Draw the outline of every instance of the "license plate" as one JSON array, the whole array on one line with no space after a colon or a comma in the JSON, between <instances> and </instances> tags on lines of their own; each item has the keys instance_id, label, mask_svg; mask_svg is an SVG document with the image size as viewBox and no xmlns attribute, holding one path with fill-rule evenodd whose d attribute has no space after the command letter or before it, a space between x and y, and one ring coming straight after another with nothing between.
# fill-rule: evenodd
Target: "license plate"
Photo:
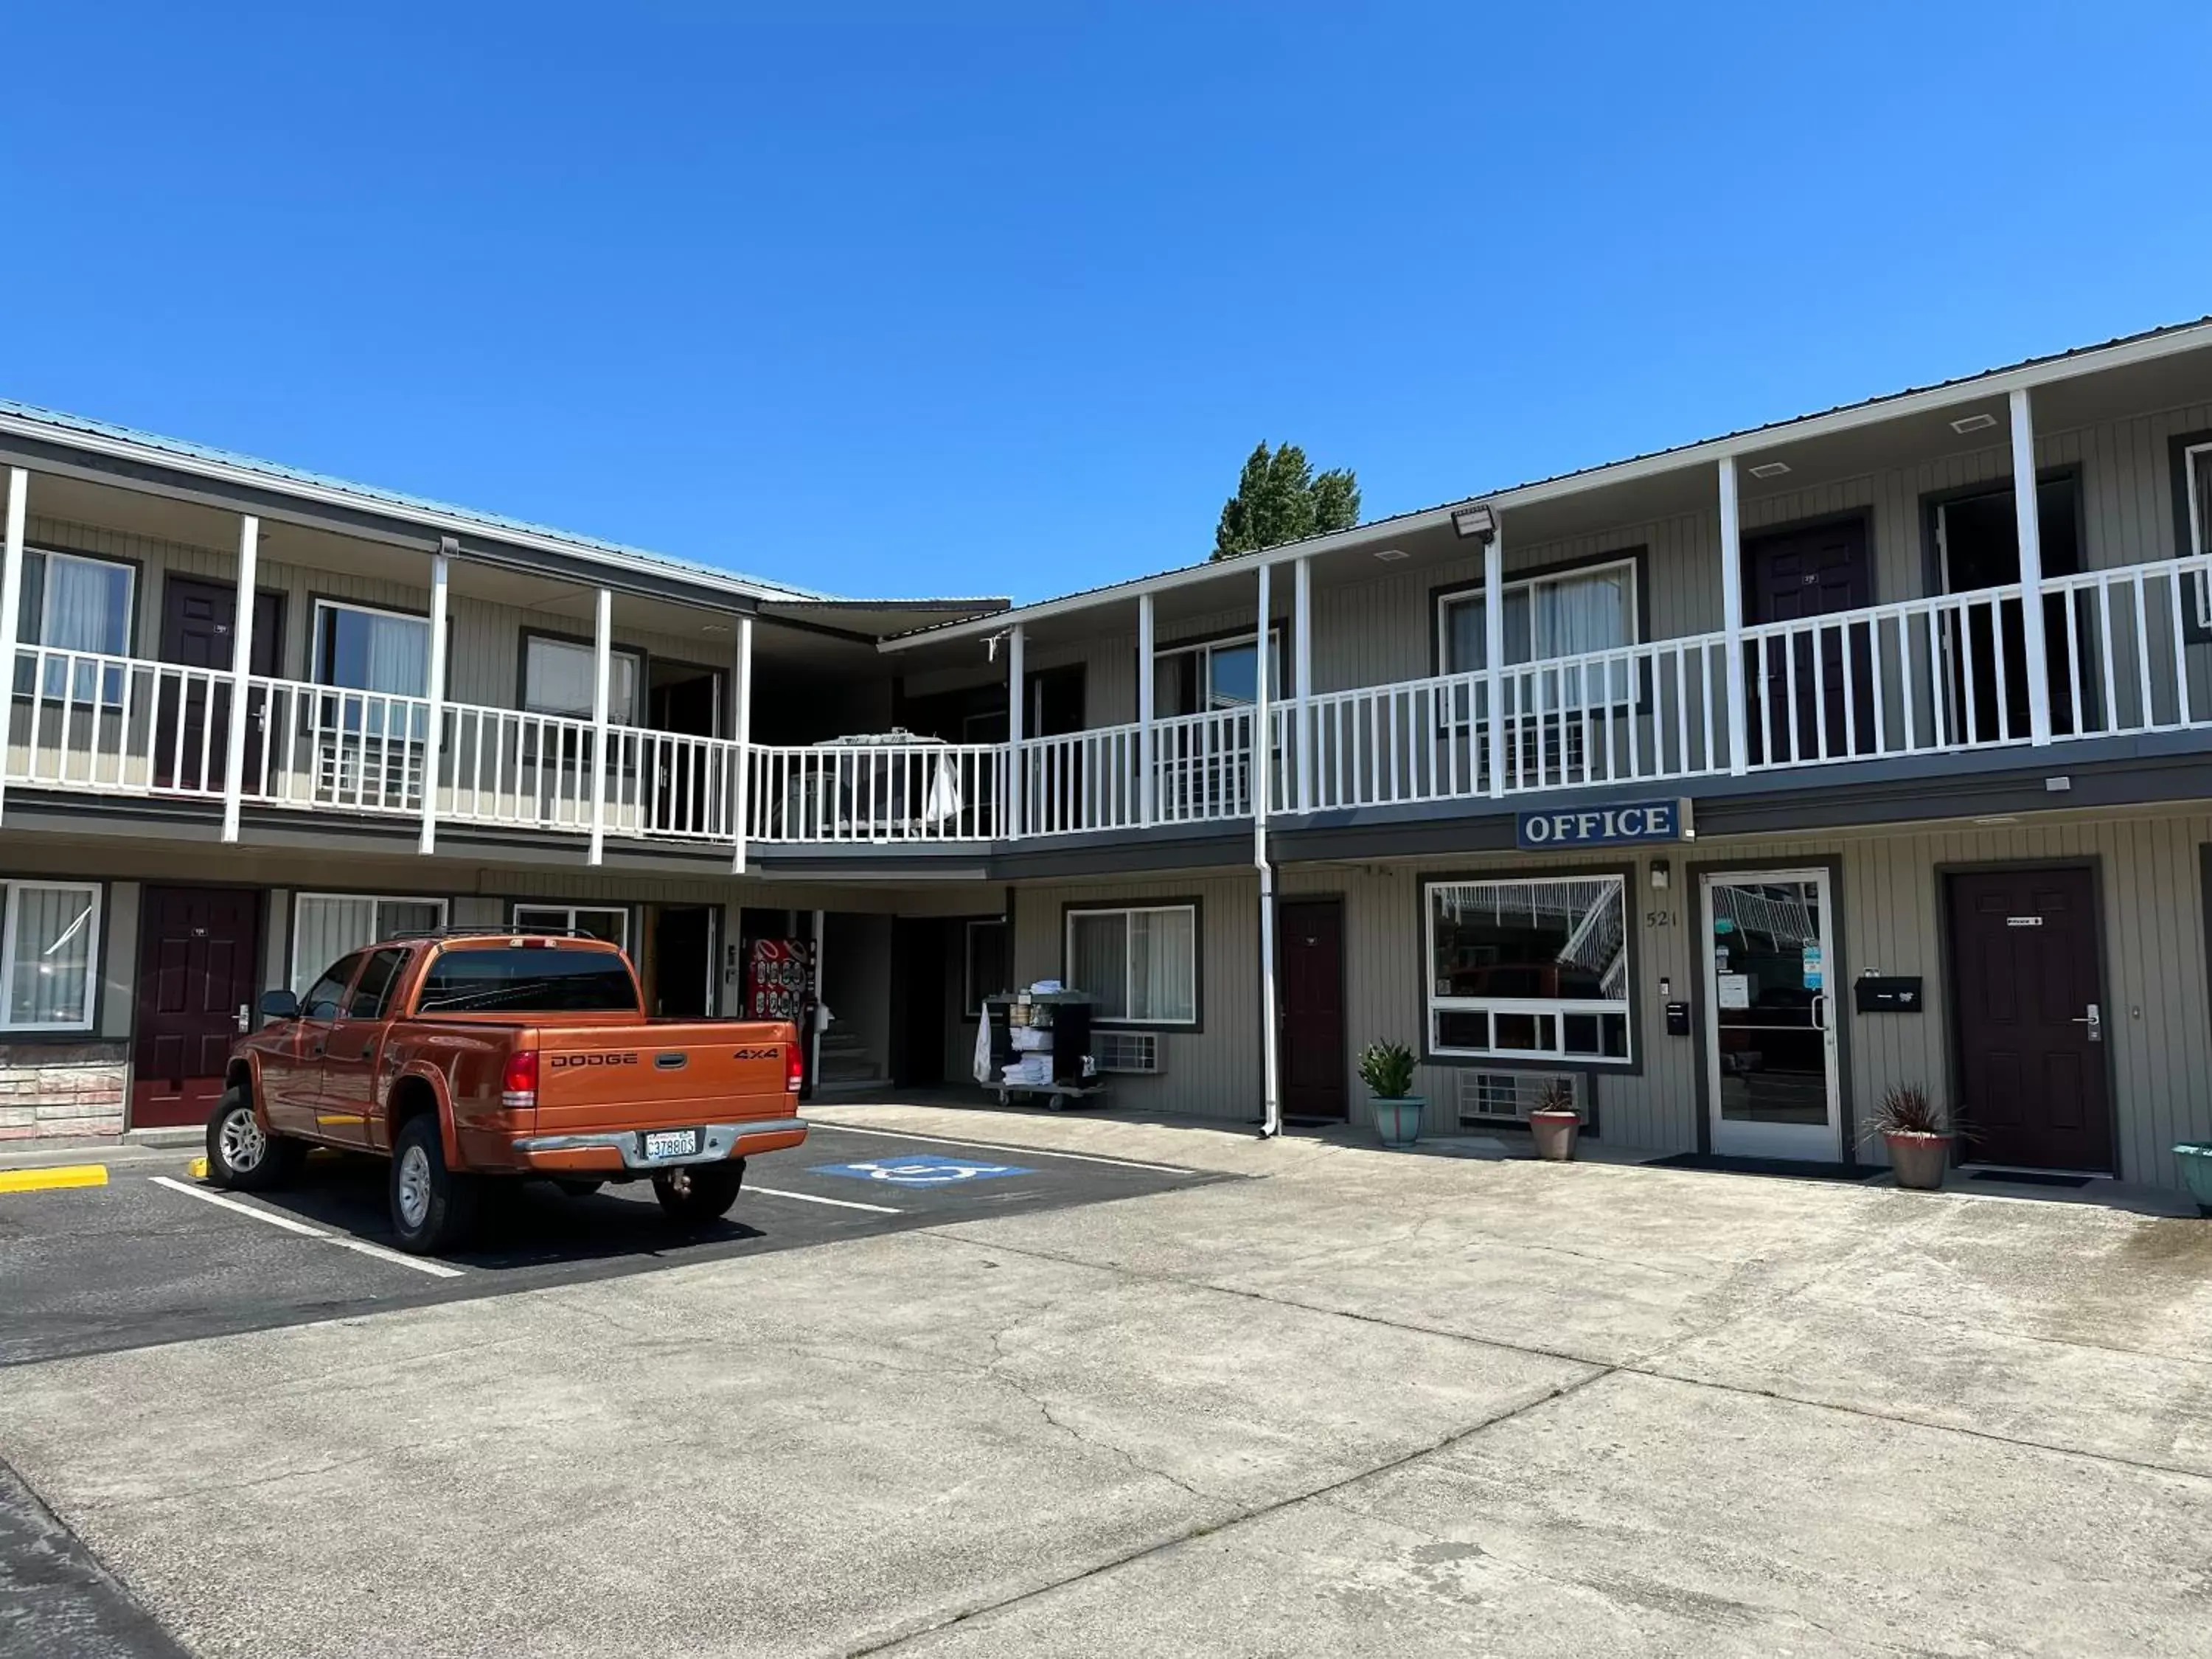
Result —
<instances>
[{"instance_id":1,"label":"license plate","mask_svg":"<svg viewBox=\"0 0 2212 1659\"><path fill-rule=\"evenodd\" d=\"M644 1157L650 1161L693 1156L698 1152L701 1132L695 1128L647 1133L644 1137Z\"/></svg>"}]
</instances>

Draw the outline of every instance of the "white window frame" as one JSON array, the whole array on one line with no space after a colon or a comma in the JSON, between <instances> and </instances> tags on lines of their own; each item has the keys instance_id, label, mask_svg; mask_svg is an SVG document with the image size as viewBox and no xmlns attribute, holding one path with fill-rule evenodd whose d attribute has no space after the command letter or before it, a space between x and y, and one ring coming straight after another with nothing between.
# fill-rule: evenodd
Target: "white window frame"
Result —
<instances>
[{"instance_id":1,"label":"white window frame","mask_svg":"<svg viewBox=\"0 0 2212 1659\"><path fill-rule=\"evenodd\" d=\"M139 568L127 560L30 545L25 549L26 580L31 558L41 562L39 614L34 617L26 614L18 623L18 643L42 649L64 649L50 644L51 607L55 589L50 573L55 562L109 567L125 574L120 648L115 653L79 651L78 654L132 659L137 608ZM19 696L40 696L45 702L90 705L112 711L121 707L127 670L81 664L73 674L64 662L48 659L43 675L26 663L15 672L11 690ZM26 626L32 629L32 638L21 637Z\"/></svg>"},{"instance_id":2,"label":"white window frame","mask_svg":"<svg viewBox=\"0 0 2212 1659\"><path fill-rule=\"evenodd\" d=\"M344 902L372 902L374 906L371 937L348 952L362 951L387 936L382 909L387 904L410 904L436 906L439 927L450 926L451 904L447 898L428 895L380 894L325 890L294 892L291 902L289 921L289 970L287 978L296 995L307 988L298 984L301 976L300 939L302 909L307 902L319 900ZM331 963L316 963L309 971L319 975Z\"/></svg>"},{"instance_id":3,"label":"white window frame","mask_svg":"<svg viewBox=\"0 0 2212 1659\"><path fill-rule=\"evenodd\" d=\"M1639 559L1632 554L1508 580L1502 585L1501 602L1516 592L1528 592L1533 606L1534 589L1595 576L1608 571L1624 570L1627 573L1626 613L1629 636L1623 643L1606 650L1626 650L1642 644ZM1456 665L1451 661L1450 608L1485 600L1485 588L1480 585L1437 595L1435 623L1438 671L1443 676L1483 672L1467 665ZM1533 655L1524 662L1500 665L1507 670L1560 659L1554 656Z\"/></svg>"},{"instance_id":4,"label":"white window frame","mask_svg":"<svg viewBox=\"0 0 2212 1659\"><path fill-rule=\"evenodd\" d=\"M2204 524L2199 482L2200 468L2212 472L2212 441L2185 447L2182 456L2183 482L2191 546L2182 550L2184 556L2200 556L2212 551L2212 525ZM2212 573L2199 572L2196 580L2197 624L2203 629L2212 632Z\"/></svg>"},{"instance_id":5,"label":"white window frame","mask_svg":"<svg viewBox=\"0 0 2212 1659\"><path fill-rule=\"evenodd\" d=\"M1160 715L1160 719L1189 718L1204 714L1250 709L1255 705L1249 702L1214 704L1211 690L1211 656L1214 652L1255 645L1257 631L1249 631L1231 636L1208 639L1180 645L1170 644L1155 647L1151 669L1157 688L1159 665L1178 657L1194 656L1199 659L1196 678L1199 698L1203 706L1178 715ZM1289 664L1285 660L1285 633L1280 623L1269 623L1269 653L1274 672L1271 697L1279 701L1288 694Z\"/></svg>"},{"instance_id":6,"label":"white window frame","mask_svg":"<svg viewBox=\"0 0 2212 1659\"><path fill-rule=\"evenodd\" d=\"M1192 1007L1188 1017L1152 1018L1125 1014L1097 1016L1097 1024L1170 1030L1195 1029L1200 1024L1202 994L1200 921L1197 904L1191 902L1165 903L1086 906L1068 908L1063 921L1063 974L1072 973L1074 958L1073 932L1078 918L1121 917L1124 928L1124 1009L1134 1006L1133 955L1128 935L1133 916L1181 912L1190 916ZM1069 981L1069 989L1089 989Z\"/></svg>"},{"instance_id":7,"label":"white window frame","mask_svg":"<svg viewBox=\"0 0 2212 1659\"><path fill-rule=\"evenodd\" d=\"M102 945L103 893L100 884L25 878L0 882L4 890L4 924L0 926L0 1031L66 1033L88 1032L95 1029ZM19 911L18 894L25 889L62 891L88 896L90 902L84 924L89 934L83 999L84 1018L72 1022L15 1022L6 1018L13 1005L13 979Z\"/></svg>"},{"instance_id":8,"label":"white window frame","mask_svg":"<svg viewBox=\"0 0 2212 1659\"><path fill-rule=\"evenodd\" d=\"M420 701L428 696L428 684L421 690L405 693L372 691L362 688L337 685L321 678L330 665L325 661L323 618L327 611L349 611L421 625L427 636L431 628L429 618L410 611L354 601L316 598L311 619L309 679L318 688L370 696L402 696ZM428 655L425 650L426 674Z\"/></svg>"},{"instance_id":9,"label":"white window frame","mask_svg":"<svg viewBox=\"0 0 2212 1659\"><path fill-rule=\"evenodd\" d=\"M543 644L563 649L580 651L594 660L593 672L596 676L596 646L592 642L548 633L525 631L520 646L522 665L520 702L523 712L558 719L589 722L592 714L588 706L580 711L539 705L531 700L530 654L532 645ZM646 726L649 693L647 677L649 665L647 653L636 648L612 646L610 659L625 658L633 662L632 708L627 719L614 707L615 675L610 672L610 724L619 726L642 728Z\"/></svg>"},{"instance_id":10,"label":"white window frame","mask_svg":"<svg viewBox=\"0 0 2212 1659\"><path fill-rule=\"evenodd\" d=\"M629 906L605 903L580 903L521 899L512 902L509 911L509 926L524 933L531 931L519 921L521 912L527 910L562 915L566 919L559 925L572 932L578 931L578 916L584 915L618 917L620 921L620 937L614 942L626 953L629 951L633 916Z\"/></svg>"},{"instance_id":11,"label":"white window frame","mask_svg":"<svg viewBox=\"0 0 2212 1659\"><path fill-rule=\"evenodd\" d=\"M27 556L35 556L45 562L47 573L55 561L86 565L110 567L123 572L126 580L123 605L121 650L114 654L128 659L131 654L133 626L137 612L138 567L126 560L33 546L26 549ZM55 588L48 575L41 574L40 614L36 621L36 638L27 642L43 647L49 643L50 611Z\"/></svg>"},{"instance_id":12,"label":"white window frame","mask_svg":"<svg viewBox=\"0 0 2212 1659\"><path fill-rule=\"evenodd\" d=\"M1492 886L1530 887L1607 882L1619 888L1628 988L1633 985L1633 917L1628 908L1631 895L1628 878L1620 872L1601 871L1566 875L1477 875L1422 880L1420 891L1423 911L1421 977L1424 988L1424 1033L1428 1054L1437 1057L1475 1059L1495 1063L1526 1060L1546 1065L1629 1069L1636 1063L1636 1034L1630 999L1460 997L1437 994L1437 889L1449 887ZM1621 1015L1626 1053L1619 1056L1568 1050L1564 1045L1566 1016L1600 1016ZM1552 1016L1555 1044L1551 1048L1509 1048L1495 1046L1495 1020L1499 1014ZM1439 1012L1481 1012L1490 1017L1493 1043L1485 1049L1447 1045L1439 1041L1437 1018Z\"/></svg>"}]
</instances>

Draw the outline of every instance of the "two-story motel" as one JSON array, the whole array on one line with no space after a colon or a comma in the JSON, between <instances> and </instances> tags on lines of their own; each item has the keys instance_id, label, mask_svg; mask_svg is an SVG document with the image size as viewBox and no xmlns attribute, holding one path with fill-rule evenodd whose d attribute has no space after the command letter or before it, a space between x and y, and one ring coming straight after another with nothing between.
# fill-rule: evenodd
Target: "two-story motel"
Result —
<instances>
[{"instance_id":1,"label":"two-story motel","mask_svg":"<svg viewBox=\"0 0 2212 1659\"><path fill-rule=\"evenodd\" d=\"M376 934L441 923L589 929L626 943L663 1012L739 1012L760 941L794 941L835 1020L817 1060L819 1089L965 1084L980 999L1008 985L1060 977L1099 999L1100 1055L1120 1103L1244 1121L1363 1117L1355 1053L1376 1038L1416 1045L1431 1133L1511 1124L1552 1077L1568 1080L1595 1135L1630 1146L1848 1163L1881 1158L1862 1127L1887 1087L1921 1082L1966 1115L1983 1163L2177 1184L2170 1145L2212 1133L2212 1016L2205 919L2212 879L2212 320L2154 332L1460 501L1298 544L1016 608L989 599L849 601L21 406L0 405L0 463L9 469L0 635L16 645L0 810L0 1137L196 1121L263 987L300 986Z\"/></svg>"}]
</instances>

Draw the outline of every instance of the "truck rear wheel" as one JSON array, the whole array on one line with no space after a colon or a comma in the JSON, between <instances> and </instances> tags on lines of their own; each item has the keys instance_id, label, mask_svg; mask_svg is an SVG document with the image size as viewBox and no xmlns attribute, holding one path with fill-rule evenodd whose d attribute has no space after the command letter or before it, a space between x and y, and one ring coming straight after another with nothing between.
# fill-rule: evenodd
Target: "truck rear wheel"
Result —
<instances>
[{"instance_id":1,"label":"truck rear wheel","mask_svg":"<svg viewBox=\"0 0 2212 1659\"><path fill-rule=\"evenodd\" d=\"M653 1179L656 1198L667 1216L680 1225L700 1226L724 1216L738 1197L744 1170L744 1159L732 1159L723 1162L691 1165L656 1174Z\"/></svg>"},{"instance_id":2,"label":"truck rear wheel","mask_svg":"<svg viewBox=\"0 0 2212 1659\"><path fill-rule=\"evenodd\" d=\"M234 1086L228 1089L210 1116L206 1137L207 1178L213 1185L246 1192L273 1189L296 1178L307 1150L300 1143L268 1133L255 1117L252 1098L246 1090Z\"/></svg>"},{"instance_id":3,"label":"truck rear wheel","mask_svg":"<svg viewBox=\"0 0 2212 1659\"><path fill-rule=\"evenodd\" d=\"M390 1173L390 1211L398 1246L412 1254L431 1254L456 1246L465 1239L474 1224L480 1185L476 1177L448 1170L444 1156L437 1116L426 1112L408 1121L395 1144Z\"/></svg>"}]
</instances>

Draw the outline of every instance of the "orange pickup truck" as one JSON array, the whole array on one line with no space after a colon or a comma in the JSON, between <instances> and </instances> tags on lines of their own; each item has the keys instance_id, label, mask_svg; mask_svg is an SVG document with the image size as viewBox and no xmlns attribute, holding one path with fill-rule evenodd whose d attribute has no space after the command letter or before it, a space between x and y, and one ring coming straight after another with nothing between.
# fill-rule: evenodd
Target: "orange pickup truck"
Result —
<instances>
[{"instance_id":1,"label":"orange pickup truck","mask_svg":"<svg viewBox=\"0 0 2212 1659\"><path fill-rule=\"evenodd\" d=\"M269 1024L236 1043L207 1135L209 1176L217 1184L251 1191L273 1187L295 1175L310 1144L389 1158L390 1220L403 1248L422 1254L453 1247L469 1231L483 1178L543 1176L580 1196L606 1182L651 1178L662 1208L678 1223L696 1224L724 1215L738 1198L747 1156L799 1146L807 1130L796 1111L801 1065L797 1032L788 1022L648 1019L632 966L617 946L586 937L453 931L381 941L345 956L300 996L273 989L261 1001Z\"/></svg>"}]
</instances>

